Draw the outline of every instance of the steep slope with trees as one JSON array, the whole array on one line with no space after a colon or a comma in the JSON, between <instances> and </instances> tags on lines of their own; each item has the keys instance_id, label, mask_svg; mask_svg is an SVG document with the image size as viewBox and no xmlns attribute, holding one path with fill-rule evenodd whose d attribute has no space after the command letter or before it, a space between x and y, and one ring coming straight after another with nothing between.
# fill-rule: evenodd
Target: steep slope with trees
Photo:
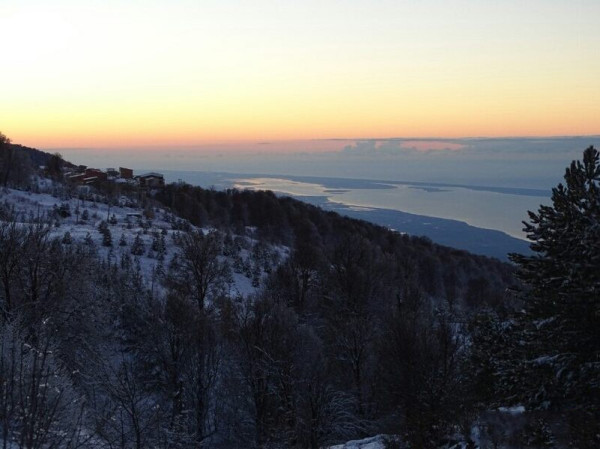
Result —
<instances>
[{"instance_id":1,"label":"steep slope with trees","mask_svg":"<svg viewBox=\"0 0 600 449\"><path fill-rule=\"evenodd\" d=\"M46 184L61 205L24 214L14 190L3 189L0 210L0 437L6 447L173 448L316 448L382 433L399 436L389 443L422 449L458 444L533 447L576 441L579 447L593 447L597 433L598 315L598 153L591 149L567 171L567 186L555 188L554 205L530 216L535 256L514 256L527 287L521 291L511 265L431 243L426 239L403 235L267 192L217 191L176 184L150 194L115 192L103 187L88 193L53 181ZM72 204L104 204L107 219L89 225L94 216L71 215ZM229 288L232 272L254 286L242 292ZM122 201L137 209L141 225L127 223ZM152 232L151 220L166 228ZM157 264L148 277L148 263Z\"/></svg>"}]
</instances>

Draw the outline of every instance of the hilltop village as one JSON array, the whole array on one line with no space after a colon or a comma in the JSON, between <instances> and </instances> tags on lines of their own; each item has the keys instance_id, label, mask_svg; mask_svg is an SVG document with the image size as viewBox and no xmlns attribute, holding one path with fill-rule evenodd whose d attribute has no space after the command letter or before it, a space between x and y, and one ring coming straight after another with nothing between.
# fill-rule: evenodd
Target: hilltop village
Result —
<instances>
[{"instance_id":1,"label":"hilltop village","mask_svg":"<svg viewBox=\"0 0 600 449\"><path fill-rule=\"evenodd\" d=\"M134 176L133 170L125 167L119 167L119 169L109 168L103 171L100 169L88 167L84 165L78 165L73 168L64 172L64 179L70 183L77 185L91 185L106 181L116 183L123 183L137 185L141 187L154 188L162 188L165 184L164 177L161 173L151 172Z\"/></svg>"}]
</instances>

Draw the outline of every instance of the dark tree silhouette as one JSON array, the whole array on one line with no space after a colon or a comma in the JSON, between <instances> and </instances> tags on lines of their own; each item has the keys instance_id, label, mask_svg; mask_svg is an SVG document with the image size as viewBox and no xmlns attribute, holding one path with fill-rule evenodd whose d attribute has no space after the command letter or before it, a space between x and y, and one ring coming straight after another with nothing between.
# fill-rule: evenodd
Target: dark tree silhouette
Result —
<instances>
[{"instance_id":1,"label":"dark tree silhouette","mask_svg":"<svg viewBox=\"0 0 600 449\"><path fill-rule=\"evenodd\" d=\"M528 256L514 254L510 257L519 267L518 275L530 289L524 293L526 308L520 320L521 328L515 334L512 368L506 371L517 373L521 378L517 384L521 385L520 398L532 408L549 408L568 413L572 436L585 444L578 447L596 447L600 440L600 292L600 157L596 148L590 147L583 152L583 161L573 161L564 176L565 182L552 190L552 206L541 206L537 213L529 212L530 223L524 222L534 255Z\"/></svg>"},{"instance_id":2,"label":"dark tree silhouette","mask_svg":"<svg viewBox=\"0 0 600 449\"><path fill-rule=\"evenodd\" d=\"M51 177L56 178L61 175L62 170L63 165L64 167L64 161L60 152L52 154L47 163L47 172Z\"/></svg>"},{"instance_id":3,"label":"dark tree silhouette","mask_svg":"<svg viewBox=\"0 0 600 449\"><path fill-rule=\"evenodd\" d=\"M2 185L7 187L7 185L12 168L14 156L14 148L10 145L11 143L10 139L0 132L0 166L2 170Z\"/></svg>"},{"instance_id":4,"label":"dark tree silhouette","mask_svg":"<svg viewBox=\"0 0 600 449\"><path fill-rule=\"evenodd\" d=\"M531 247L535 254L531 256L512 254L511 259L519 265L518 276L532 288L528 300L529 312L535 319L554 319L546 327L548 343L554 346L560 344L566 351L598 353L600 346L600 335L598 331L600 324L600 158L597 149L590 147L583 153L583 161L573 161L564 176L566 185L560 184L552 190L552 206L540 206L538 213L529 212L530 223L524 222L528 237L532 242Z\"/></svg>"}]
</instances>

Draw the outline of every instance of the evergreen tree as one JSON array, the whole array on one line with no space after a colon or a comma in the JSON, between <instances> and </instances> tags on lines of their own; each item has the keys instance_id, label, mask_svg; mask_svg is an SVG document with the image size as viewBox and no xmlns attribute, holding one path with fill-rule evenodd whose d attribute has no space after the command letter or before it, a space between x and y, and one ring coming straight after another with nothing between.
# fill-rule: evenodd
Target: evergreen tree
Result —
<instances>
[{"instance_id":1,"label":"evergreen tree","mask_svg":"<svg viewBox=\"0 0 600 449\"><path fill-rule=\"evenodd\" d=\"M600 157L598 151L590 146L584 153L583 163L573 160L565 175L566 186L559 184L552 192L552 206L541 206L538 213L529 212L531 223L524 223L528 238L532 240L531 249L536 253L531 256L512 254L511 259L519 265L518 275L530 288L528 295L528 315L535 320L546 320L539 327L544 330L544 338L547 344L565 351L598 355L600 347L600 335L598 331L600 324Z\"/></svg>"},{"instance_id":2,"label":"evergreen tree","mask_svg":"<svg viewBox=\"0 0 600 449\"><path fill-rule=\"evenodd\" d=\"M552 206L541 206L538 213L529 212L531 223L524 223L528 238L532 240L531 249L536 253L532 256L512 255L511 259L519 265L519 277L531 287L529 310L539 318L556 318L553 328L558 334L549 335L567 344L569 350L599 351L599 335L596 331L600 322L600 159L598 151L590 146L584 153L583 163L573 160L565 175L566 186L559 184L552 192ZM567 341L563 331L568 331L570 336Z\"/></svg>"},{"instance_id":3,"label":"evergreen tree","mask_svg":"<svg viewBox=\"0 0 600 449\"><path fill-rule=\"evenodd\" d=\"M164 235L161 234L159 239L158 240L157 255L157 259L162 262L164 260L166 252L166 244Z\"/></svg>"},{"instance_id":4,"label":"evergreen tree","mask_svg":"<svg viewBox=\"0 0 600 449\"><path fill-rule=\"evenodd\" d=\"M108 226L106 222L103 220L99 223L98 227L98 231L101 233L104 233L107 229L108 231Z\"/></svg>"},{"instance_id":5,"label":"evergreen tree","mask_svg":"<svg viewBox=\"0 0 600 449\"><path fill-rule=\"evenodd\" d=\"M109 228L107 223L105 221L101 221L98 227L99 232L102 234L103 238L102 237L102 242L103 246L110 247L112 247L112 236Z\"/></svg>"},{"instance_id":6,"label":"evergreen tree","mask_svg":"<svg viewBox=\"0 0 600 449\"><path fill-rule=\"evenodd\" d=\"M71 235L67 230L64 235L62 241L63 244L70 244L72 243L72 239Z\"/></svg>"},{"instance_id":7,"label":"evergreen tree","mask_svg":"<svg viewBox=\"0 0 600 449\"><path fill-rule=\"evenodd\" d=\"M107 229L102 232L103 237L102 242L103 246L110 247L112 247L112 237L111 233L109 229Z\"/></svg>"},{"instance_id":8,"label":"evergreen tree","mask_svg":"<svg viewBox=\"0 0 600 449\"><path fill-rule=\"evenodd\" d=\"M523 222L534 254L530 256L512 254L511 259L519 266L518 275L528 287L524 295L526 307L520 321L520 330L514 337L519 349L513 356L512 368L522 365L521 399L534 408L550 408L577 413L579 423L594 423L597 431L600 420L600 170L600 156L596 149L590 147L583 153L583 161L573 161L565 174L565 185L560 184L552 190L552 206L540 206L538 213L529 212L530 223Z\"/></svg>"},{"instance_id":9,"label":"evergreen tree","mask_svg":"<svg viewBox=\"0 0 600 449\"><path fill-rule=\"evenodd\" d=\"M158 232L154 232L156 233L153 233L153 239L151 247L152 251L158 251L159 249L159 236Z\"/></svg>"},{"instance_id":10,"label":"evergreen tree","mask_svg":"<svg viewBox=\"0 0 600 449\"><path fill-rule=\"evenodd\" d=\"M133 243L131 247L131 254L137 256L143 255L145 249L144 244L141 238L138 233L135 238Z\"/></svg>"},{"instance_id":11,"label":"evergreen tree","mask_svg":"<svg viewBox=\"0 0 600 449\"><path fill-rule=\"evenodd\" d=\"M71 216L70 208L69 203L64 203L59 206L57 211L58 215L62 218L66 218L70 216Z\"/></svg>"}]
</instances>

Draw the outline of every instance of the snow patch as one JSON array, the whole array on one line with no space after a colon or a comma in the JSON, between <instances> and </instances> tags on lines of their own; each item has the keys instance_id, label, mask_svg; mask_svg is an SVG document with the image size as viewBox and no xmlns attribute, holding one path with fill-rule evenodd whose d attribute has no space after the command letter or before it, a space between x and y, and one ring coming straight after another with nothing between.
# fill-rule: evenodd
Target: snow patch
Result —
<instances>
[{"instance_id":1,"label":"snow patch","mask_svg":"<svg viewBox=\"0 0 600 449\"><path fill-rule=\"evenodd\" d=\"M331 446L327 449L385 449L390 441L398 442L398 438L393 436L385 435L379 435L370 437L359 440L355 440L349 441L343 444Z\"/></svg>"},{"instance_id":2,"label":"snow patch","mask_svg":"<svg viewBox=\"0 0 600 449\"><path fill-rule=\"evenodd\" d=\"M499 407L498 410L499 412L506 413L513 415L517 415L521 414L525 412L525 407L522 405L516 405L518 406L504 407Z\"/></svg>"}]
</instances>

